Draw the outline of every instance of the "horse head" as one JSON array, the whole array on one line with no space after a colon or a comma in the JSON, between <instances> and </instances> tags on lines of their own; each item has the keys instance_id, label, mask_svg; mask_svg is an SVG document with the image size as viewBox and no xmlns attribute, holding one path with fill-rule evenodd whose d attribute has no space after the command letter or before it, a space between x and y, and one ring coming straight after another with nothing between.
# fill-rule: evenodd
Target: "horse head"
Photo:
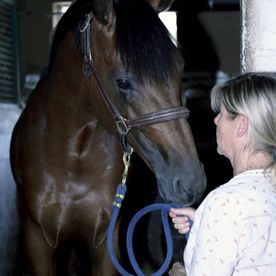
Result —
<instances>
[{"instance_id":1,"label":"horse head","mask_svg":"<svg viewBox=\"0 0 276 276\"><path fill-rule=\"evenodd\" d=\"M74 74L83 74L82 82L77 85L88 92L85 93L86 106L90 106L101 125L107 129L113 134L118 135L118 130L115 122L120 116L123 121L138 121L147 113L146 121L161 113L165 113L166 120L143 124L139 123L128 129L126 136L127 143L133 147L136 152L154 173L157 179L159 193L166 202L174 202L186 205L192 205L199 202L205 189L206 181L203 167L199 160L191 131L187 119L175 115L177 107L183 111L181 100L181 75L183 67L183 61L179 50L172 40L166 28L159 18L155 9L144 0L94 0L89 2L83 0L75 2L67 12L67 19L73 14L70 10L74 10L79 4L83 20L78 25L78 39L81 50L75 55L79 60L80 68L85 68L83 73L81 69L75 69ZM149 1L153 3L164 3L169 1ZM66 15L62 20L66 20Z\"/></svg>"},{"instance_id":2,"label":"horse head","mask_svg":"<svg viewBox=\"0 0 276 276\"><path fill-rule=\"evenodd\" d=\"M133 1L107 1L92 1L92 13L95 18L91 20L91 55L93 66L97 73L89 78L91 90L97 90L102 89L104 94L117 114L108 111L101 94L97 93L97 99L94 103L98 118L113 134L117 133L116 125L109 115L119 115L126 120L134 120L146 114L150 114L173 107L181 106L181 71L184 67L181 55L155 11L145 2L141 0ZM155 174L157 179L159 193L166 202L177 202L186 205L198 203L205 189L206 180L203 168L199 160L191 131L186 118L177 118L168 121L136 126L129 129L126 135L127 141Z\"/></svg>"}]
</instances>

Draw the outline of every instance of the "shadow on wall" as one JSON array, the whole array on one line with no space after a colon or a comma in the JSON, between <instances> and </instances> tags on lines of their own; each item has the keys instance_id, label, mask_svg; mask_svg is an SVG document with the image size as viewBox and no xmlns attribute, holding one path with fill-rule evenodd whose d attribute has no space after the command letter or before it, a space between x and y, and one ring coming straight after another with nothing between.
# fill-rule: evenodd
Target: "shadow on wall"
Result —
<instances>
[{"instance_id":1,"label":"shadow on wall","mask_svg":"<svg viewBox=\"0 0 276 276\"><path fill-rule=\"evenodd\" d=\"M18 252L18 245L19 223L16 207L16 189L10 168L9 155L9 150L11 134L13 128L21 112L17 105L5 104L0 104L0 119L1 117L0 126L0 235L1 239L0 254L0 276L16 275Z\"/></svg>"}]
</instances>

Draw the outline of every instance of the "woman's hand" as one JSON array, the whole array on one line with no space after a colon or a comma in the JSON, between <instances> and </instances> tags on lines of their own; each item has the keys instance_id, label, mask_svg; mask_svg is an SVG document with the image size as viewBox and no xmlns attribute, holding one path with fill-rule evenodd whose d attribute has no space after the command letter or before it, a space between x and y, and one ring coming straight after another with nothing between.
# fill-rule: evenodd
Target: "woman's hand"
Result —
<instances>
[{"instance_id":1,"label":"woman's hand","mask_svg":"<svg viewBox=\"0 0 276 276\"><path fill-rule=\"evenodd\" d=\"M193 221L194 221L195 211L195 209L189 207L187 208L171 208L169 214L169 215L172 219L172 221L174 224L174 228L177 229L180 234L185 234L189 232L190 228L189 219Z\"/></svg>"}]
</instances>

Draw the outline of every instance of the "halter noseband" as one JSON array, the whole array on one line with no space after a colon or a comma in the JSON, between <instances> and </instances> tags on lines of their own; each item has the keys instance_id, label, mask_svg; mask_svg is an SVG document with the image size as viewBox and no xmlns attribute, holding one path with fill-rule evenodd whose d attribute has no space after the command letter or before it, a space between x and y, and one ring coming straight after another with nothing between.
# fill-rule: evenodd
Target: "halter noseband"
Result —
<instances>
[{"instance_id":1,"label":"halter noseband","mask_svg":"<svg viewBox=\"0 0 276 276\"><path fill-rule=\"evenodd\" d=\"M123 117L119 112L116 107L108 96L105 92L103 88L104 87L98 75L96 70L91 52L91 42L90 38L91 32L91 22L94 14L90 13L85 15L84 19L80 22L79 29L81 36L81 47L84 57L83 71L86 79L88 79L93 74L96 81L101 94L116 123L117 129L120 135L120 138L123 149L128 152L131 148L126 141L126 136L129 131L134 127L138 127L146 125L159 123L177 119L180 118L188 118L189 114L187 107L181 106L175 106L163 109L140 116L134 119L128 119Z\"/></svg>"}]
</instances>

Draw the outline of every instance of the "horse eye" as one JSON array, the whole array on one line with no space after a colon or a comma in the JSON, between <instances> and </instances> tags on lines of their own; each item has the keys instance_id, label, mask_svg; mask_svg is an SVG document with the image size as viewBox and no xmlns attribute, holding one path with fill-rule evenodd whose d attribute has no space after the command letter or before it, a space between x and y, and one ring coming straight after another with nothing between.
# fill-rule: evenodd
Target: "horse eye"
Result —
<instances>
[{"instance_id":1,"label":"horse eye","mask_svg":"<svg viewBox=\"0 0 276 276\"><path fill-rule=\"evenodd\" d=\"M131 85L129 81L125 79L118 79L117 82L118 87L122 89L131 89Z\"/></svg>"}]
</instances>

